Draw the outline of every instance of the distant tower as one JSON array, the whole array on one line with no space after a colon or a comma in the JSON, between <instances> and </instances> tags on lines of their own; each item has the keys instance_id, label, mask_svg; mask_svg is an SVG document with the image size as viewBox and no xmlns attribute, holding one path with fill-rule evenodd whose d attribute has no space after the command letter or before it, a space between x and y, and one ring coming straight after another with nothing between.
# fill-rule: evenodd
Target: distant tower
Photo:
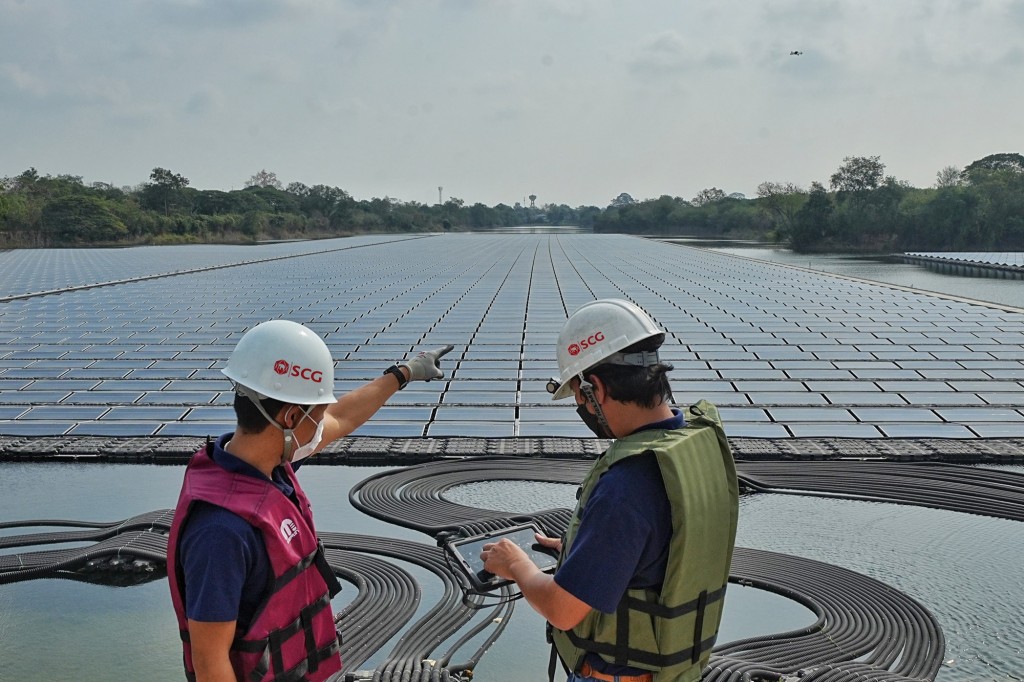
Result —
<instances>
[{"instance_id":1,"label":"distant tower","mask_svg":"<svg viewBox=\"0 0 1024 682\"><path fill-rule=\"evenodd\" d=\"M531 194L532 195L529 195L530 202L530 206L531 210L536 208L535 203L535 201L537 197L535 194Z\"/></svg>"},{"instance_id":2,"label":"distant tower","mask_svg":"<svg viewBox=\"0 0 1024 682\"><path fill-rule=\"evenodd\" d=\"M439 200L438 204L443 204L442 194L443 188L443 186L438 186Z\"/></svg>"}]
</instances>

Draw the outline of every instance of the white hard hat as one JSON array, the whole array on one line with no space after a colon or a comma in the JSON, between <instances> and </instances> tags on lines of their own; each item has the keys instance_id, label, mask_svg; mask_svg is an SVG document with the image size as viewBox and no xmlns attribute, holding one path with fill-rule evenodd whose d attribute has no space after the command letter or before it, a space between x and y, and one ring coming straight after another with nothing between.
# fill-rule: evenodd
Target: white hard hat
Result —
<instances>
[{"instance_id":1,"label":"white hard hat","mask_svg":"<svg viewBox=\"0 0 1024 682\"><path fill-rule=\"evenodd\" d=\"M318 335L303 325L287 320L271 320L257 325L244 334L231 354L222 372L237 385L256 393L259 399L270 398L287 403L302 405L326 404L335 402L334 391L334 365L329 349Z\"/></svg>"},{"instance_id":2,"label":"white hard hat","mask_svg":"<svg viewBox=\"0 0 1024 682\"><path fill-rule=\"evenodd\" d=\"M622 350L639 342L657 336L663 337L664 333L642 309L628 301L616 299L601 299L584 304L570 316L559 334L557 343L558 379L549 383L549 391L553 393L553 400L560 400L572 394L570 379L597 365L605 363L640 366L649 366L659 363L656 351L622 354Z\"/></svg>"}]
</instances>

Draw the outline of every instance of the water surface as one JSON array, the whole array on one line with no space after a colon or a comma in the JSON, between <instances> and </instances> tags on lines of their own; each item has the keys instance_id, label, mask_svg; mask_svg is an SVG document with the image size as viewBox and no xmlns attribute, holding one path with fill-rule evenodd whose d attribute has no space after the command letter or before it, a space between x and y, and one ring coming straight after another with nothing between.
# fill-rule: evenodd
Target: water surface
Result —
<instances>
[{"instance_id":1,"label":"water surface","mask_svg":"<svg viewBox=\"0 0 1024 682\"><path fill-rule=\"evenodd\" d=\"M935 272L918 265L895 262L890 259L859 257L840 254L798 254L786 249L761 246L723 246L719 243L712 247L714 251L879 282L893 284L925 292L933 292L1018 307L1024 306L1024 283L1020 280L1009 280L981 277L969 277ZM957 257L951 253L946 256Z\"/></svg>"}]
</instances>

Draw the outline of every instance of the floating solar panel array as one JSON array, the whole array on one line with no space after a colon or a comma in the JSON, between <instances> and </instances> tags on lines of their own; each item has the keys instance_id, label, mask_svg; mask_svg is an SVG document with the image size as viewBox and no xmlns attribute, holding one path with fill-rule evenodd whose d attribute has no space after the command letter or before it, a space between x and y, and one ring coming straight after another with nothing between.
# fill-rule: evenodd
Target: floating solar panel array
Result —
<instances>
[{"instance_id":1,"label":"floating solar panel array","mask_svg":"<svg viewBox=\"0 0 1024 682\"><path fill-rule=\"evenodd\" d=\"M151 276L164 276L215 267L240 265L261 260L284 258L339 248L352 248L354 242L377 244L391 240L411 238L407 236L378 236L311 242L284 242L254 246L153 246L129 248L87 249L31 249L0 251L0 301L13 296L105 284Z\"/></svg>"},{"instance_id":2,"label":"floating solar panel array","mask_svg":"<svg viewBox=\"0 0 1024 682\"><path fill-rule=\"evenodd\" d=\"M444 359L445 380L412 383L355 434L368 436L587 437L569 401L552 403L543 385L556 371L553 342L569 312L593 298L622 297L643 306L668 333L663 353L674 365L673 386L678 403L705 397L721 407L730 435L737 437L965 438L1024 437L1024 314L631 236L531 234L371 236L337 240L244 247L192 246L131 249L9 252L0 254L1 288L9 297L0 307L0 436L213 436L234 427L230 388L220 371L243 331L266 319L285 318L307 324L324 338L336 360L337 391L344 392L378 376L386 366L421 349L452 343L456 349ZM66 291L10 298L15 294L53 289ZM9 264L18 262L20 277L9 274Z\"/></svg>"}]
</instances>

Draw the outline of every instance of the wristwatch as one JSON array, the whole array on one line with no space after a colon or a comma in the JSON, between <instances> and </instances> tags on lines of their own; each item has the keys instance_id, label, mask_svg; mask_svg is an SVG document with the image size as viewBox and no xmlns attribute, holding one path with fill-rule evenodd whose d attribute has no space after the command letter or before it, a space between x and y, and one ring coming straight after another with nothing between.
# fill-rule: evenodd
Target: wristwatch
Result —
<instances>
[{"instance_id":1,"label":"wristwatch","mask_svg":"<svg viewBox=\"0 0 1024 682\"><path fill-rule=\"evenodd\" d=\"M382 372L384 375L391 374L395 376L399 383L399 390L404 389L408 383L409 383L401 369L396 365L392 365Z\"/></svg>"}]
</instances>

